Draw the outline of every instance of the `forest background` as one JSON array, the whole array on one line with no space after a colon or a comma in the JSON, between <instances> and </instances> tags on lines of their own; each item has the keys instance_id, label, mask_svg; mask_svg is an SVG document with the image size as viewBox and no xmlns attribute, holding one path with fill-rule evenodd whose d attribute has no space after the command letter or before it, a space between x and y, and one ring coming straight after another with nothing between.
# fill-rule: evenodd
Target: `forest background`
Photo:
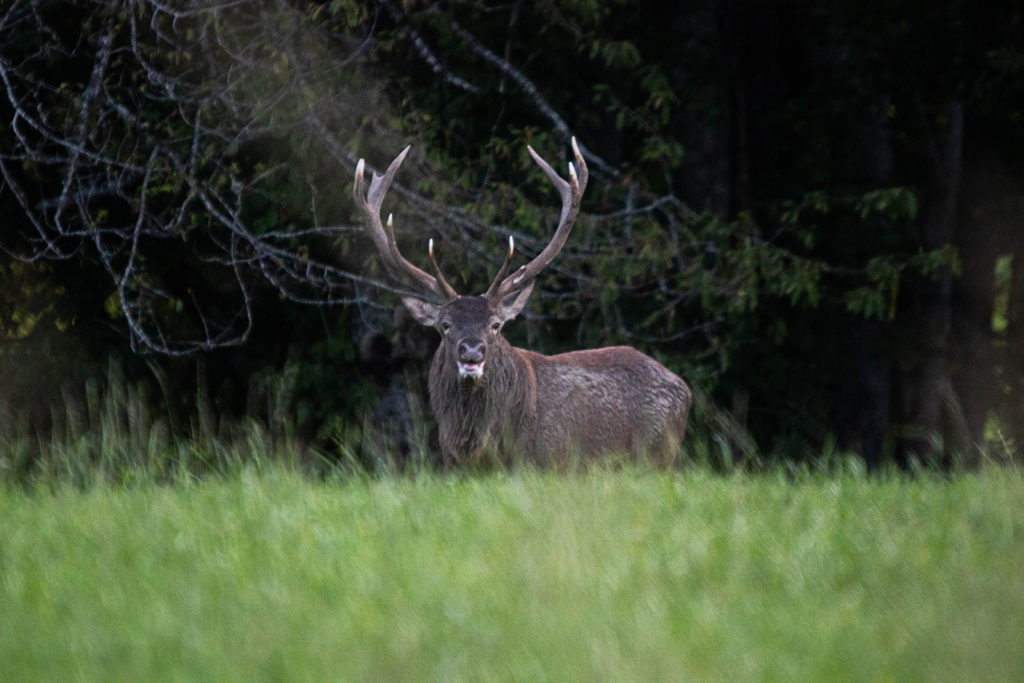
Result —
<instances>
[{"instance_id":1,"label":"forest background","mask_svg":"<svg viewBox=\"0 0 1024 683\"><path fill-rule=\"evenodd\" d=\"M396 454L429 439L424 376L435 339L396 311L397 293L378 266L350 199L357 159L381 170L407 143L414 147L389 197L403 253L423 264L429 237L459 291L481 291L500 264L509 233L527 257L543 247L555 223L558 201L526 153L527 144L563 168L571 135L579 140L592 175L580 217L558 261L544 274L522 319L507 330L511 342L548 353L624 342L654 355L697 389L689 446L721 462L807 461L838 451L856 453L869 466L974 466L986 460L1020 460L1024 432L1024 28L1018 3L760 1L651 3L618 1L538 2L56 1L12 0L0 13L0 416L26 434L46 434L74 416L74 406L103 385L138 386L172 433L252 421L287 432L326 459L366 449L367 435L391 435Z\"/></svg>"}]
</instances>

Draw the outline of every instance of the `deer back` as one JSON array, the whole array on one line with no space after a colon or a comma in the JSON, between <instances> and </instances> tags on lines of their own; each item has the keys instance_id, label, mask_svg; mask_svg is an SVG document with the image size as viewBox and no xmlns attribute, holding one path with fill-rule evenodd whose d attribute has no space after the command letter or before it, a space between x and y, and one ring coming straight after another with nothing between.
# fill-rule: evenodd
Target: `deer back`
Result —
<instances>
[{"instance_id":1,"label":"deer back","mask_svg":"<svg viewBox=\"0 0 1024 683\"><path fill-rule=\"evenodd\" d=\"M660 461L674 458L685 433L685 426L692 400L691 392L683 380L653 359L630 347L619 346L547 356L527 351L519 352L529 360L536 382L536 423L532 430L535 456L538 460L559 462L572 457L587 459L610 453L644 455Z\"/></svg>"}]
</instances>

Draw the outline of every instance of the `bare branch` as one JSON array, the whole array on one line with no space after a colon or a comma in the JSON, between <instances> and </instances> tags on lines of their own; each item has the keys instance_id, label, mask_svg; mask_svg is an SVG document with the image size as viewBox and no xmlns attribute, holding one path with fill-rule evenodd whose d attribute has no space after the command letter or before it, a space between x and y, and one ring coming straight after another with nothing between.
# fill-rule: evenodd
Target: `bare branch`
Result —
<instances>
[{"instance_id":1,"label":"bare branch","mask_svg":"<svg viewBox=\"0 0 1024 683\"><path fill-rule=\"evenodd\" d=\"M404 145L403 132L391 130L387 110L356 74L375 38L375 14L357 37L325 33L309 22L303 7L290 2L256 3L245 0L118 0L87 5L90 30L70 37L33 0L10 0L0 12L0 104L8 115L0 142L0 189L18 211L17 228L0 235L0 249L11 256L31 261L89 257L102 265L134 349L175 355L244 343L252 333L257 299L268 294L311 305L369 304L368 288L412 294L409 282L393 283L365 267L368 244L362 228L348 223L351 204L333 201L355 171L360 153L376 158ZM492 250L490 237L514 238L517 253L537 258L548 242L527 228L472 216L482 191L423 191L419 182L430 172L429 154L409 162L406 181L391 184L392 200L403 205L397 240L410 233L458 244L458 254L486 269L510 268L510 256ZM619 228L634 221L657 221L678 232L695 217L673 194L656 198L590 150L580 149L587 162L636 196L624 209L586 216L587 226L602 229L602 242L569 247L549 269L578 291L592 289L593 275L582 274L578 262L638 250L633 236ZM509 43L502 58L454 20L446 17L456 38L503 82L507 81L569 142L573 128L514 60ZM491 96L493 85L471 82L450 71L428 32L400 3L384 0L373 11L386 11L401 25L416 57L465 98ZM397 251L396 236L390 230L384 240ZM673 233L673 243L686 244L686 236ZM67 73L80 73L80 80L64 82ZM25 48L27 34L39 44Z\"/></svg>"},{"instance_id":2,"label":"bare branch","mask_svg":"<svg viewBox=\"0 0 1024 683\"><path fill-rule=\"evenodd\" d=\"M509 62L483 45L468 31L449 16L448 21L453 31L457 35L480 57L493 65L516 83L531 100L539 111L552 122L555 128L566 141L574 135L569 126L562 117L545 99L537 86L518 69ZM621 178L623 174L584 146L579 149L591 163L612 178ZM438 11L435 4L431 11Z\"/></svg>"},{"instance_id":3,"label":"bare branch","mask_svg":"<svg viewBox=\"0 0 1024 683\"><path fill-rule=\"evenodd\" d=\"M415 49L435 74L439 75L448 83L458 88L474 94L480 93L480 88L457 76L444 67L414 26L405 20L405 16L396 10L392 4L386 0L379 0L396 22L402 24L412 41Z\"/></svg>"}]
</instances>

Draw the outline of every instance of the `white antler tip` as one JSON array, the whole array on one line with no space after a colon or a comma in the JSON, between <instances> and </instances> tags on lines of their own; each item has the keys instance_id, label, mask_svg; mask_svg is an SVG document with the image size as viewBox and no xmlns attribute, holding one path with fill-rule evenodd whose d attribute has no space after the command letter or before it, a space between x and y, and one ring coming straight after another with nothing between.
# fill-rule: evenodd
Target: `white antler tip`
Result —
<instances>
[{"instance_id":1,"label":"white antler tip","mask_svg":"<svg viewBox=\"0 0 1024 683\"><path fill-rule=\"evenodd\" d=\"M389 213L388 215L387 222L387 227L389 228L393 228L393 214Z\"/></svg>"},{"instance_id":2,"label":"white antler tip","mask_svg":"<svg viewBox=\"0 0 1024 683\"><path fill-rule=\"evenodd\" d=\"M429 239L428 240L428 254L432 256L433 254L434 242L432 238L431 238Z\"/></svg>"},{"instance_id":3,"label":"white antler tip","mask_svg":"<svg viewBox=\"0 0 1024 683\"><path fill-rule=\"evenodd\" d=\"M575 136L571 136L571 146L575 155L580 157L580 152Z\"/></svg>"}]
</instances>

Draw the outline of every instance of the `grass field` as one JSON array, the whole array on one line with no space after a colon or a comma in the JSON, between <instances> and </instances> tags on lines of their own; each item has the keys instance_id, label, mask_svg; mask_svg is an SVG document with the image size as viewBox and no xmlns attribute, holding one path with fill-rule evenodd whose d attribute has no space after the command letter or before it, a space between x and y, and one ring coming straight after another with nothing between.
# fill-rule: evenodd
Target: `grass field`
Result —
<instances>
[{"instance_id":1,"label":"grass field","mask_svg":"<svg viewBox=\"0 0 1024 683\"><path fill-rule=\"evenodd\" d=\"M191 483L36 490L0 486L0 681L46 680L293 679L750 680L1023 680L1024 675L1024 478L1019 471L992 468L979 475L913 478L722 476L696 469L673 474L631 470L562 476L528 471L467 477L355 478L315 483L281 465Z\"/></svg>"}]
</instances>

